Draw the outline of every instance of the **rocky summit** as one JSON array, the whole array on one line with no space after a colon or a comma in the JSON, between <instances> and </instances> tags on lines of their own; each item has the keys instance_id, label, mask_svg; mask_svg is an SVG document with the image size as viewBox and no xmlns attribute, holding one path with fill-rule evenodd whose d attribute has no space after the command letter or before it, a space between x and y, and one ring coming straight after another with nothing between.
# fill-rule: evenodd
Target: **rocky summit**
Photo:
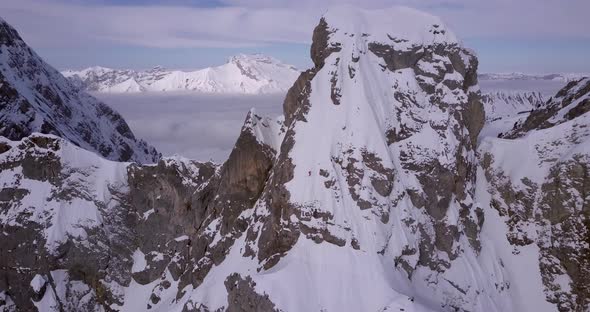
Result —
<instances>
[{"instance_id":1,"label":"rocky summit","mask_svg":"<svg viewBox=\"0 0 590 312\"><path fill-rule=\"evenodd\" d=\"M590 307L590 213L588 79L573 81L546 103L534 96L483 96L478 88L477 59L439 18L405 7L374 11L341 6L327 11L314 30L310 55L315 66L301 73L287 94L283 104L284 115L274 120L250 110L229 158L224 164L202 163L178 157L164 158L153 165L105 160L93 149L57 133L0 138L0 308L7 311L355 311L584 311ZM524 112L526 116L499 137L481 131L490 122ZM498 113L494 118L486 118L486 112Z\"/></svg>"}]
</instances>

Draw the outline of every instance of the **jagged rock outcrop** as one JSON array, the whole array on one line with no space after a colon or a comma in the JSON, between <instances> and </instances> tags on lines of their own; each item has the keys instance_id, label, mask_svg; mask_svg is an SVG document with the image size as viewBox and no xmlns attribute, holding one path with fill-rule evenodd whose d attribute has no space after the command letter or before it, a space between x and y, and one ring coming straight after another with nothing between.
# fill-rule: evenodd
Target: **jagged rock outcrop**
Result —
<instances>
[{"instance_id":1,"label":"jagged rock outcrop","mask_svg":"<svg viewBox=\"0 0 590 312\"><path fill-rule=\"evenodd\" d=\"M76 88L57 71L43 61L35 52L30 49L15 30L0 18L0 135L13 140L19 140L35 132L60 136L81 147L96 152L106 158L119 161L134 161L142 163L156 162L161 156L155 149L143 141L136 138L123 118L108 106Z\"/></svg>"}]
</instances>

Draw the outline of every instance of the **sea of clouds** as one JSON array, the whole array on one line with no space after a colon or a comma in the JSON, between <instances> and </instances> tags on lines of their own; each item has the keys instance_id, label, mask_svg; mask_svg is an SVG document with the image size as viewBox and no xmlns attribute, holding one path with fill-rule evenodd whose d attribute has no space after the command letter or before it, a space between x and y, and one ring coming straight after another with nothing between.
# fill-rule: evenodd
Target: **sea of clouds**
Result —
<instances>
[{"instance_id":1,"label":"sea of clouds","mask_svg":"<svg viewBox=\"0 0 590 312\"><path fill-rule=\"evenodd\" d=\"M275 117L282 114L282 105L285 94L263 95L209 95L189 92L173 93L162 92L162 93L116 94L93 94L98 98L102 100L123 115L136 135L153 145L166 156L177 154L189 158L204 161L212 160L221 163L226 159L234 145L248 111L252 108L256 109L257 114ZM518 91L540 91L546 99L555 94L566 83L557 81L480 81L482 92L499 91L513 92Z\"/></svg>"},{"instance_id":2,"label":"sea of clouds","mask_svg":"<svg viewBox=\"0 0 590 312\"><path fill-rule=\"evenodd\" d=\"M160 152L166 156L177 154L188 158L206 161L211 160L221 163L228 157L239 134L247 113L251 108L255 108L258 115L277 116L282 113L283 94L273 95L206 95L194 93L166 93L115 94L93 94L123 115L136 136L145 140L156 147Z\"/></svg>"}]
</instances>

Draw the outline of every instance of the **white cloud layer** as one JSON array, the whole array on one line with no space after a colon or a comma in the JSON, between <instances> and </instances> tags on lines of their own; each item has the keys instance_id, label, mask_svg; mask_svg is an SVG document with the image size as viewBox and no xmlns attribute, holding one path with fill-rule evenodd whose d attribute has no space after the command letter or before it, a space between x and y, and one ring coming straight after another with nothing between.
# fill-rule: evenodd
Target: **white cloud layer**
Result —
<instances>
[{"instance_id":1,"label":"white cloud layer","mask_svg":"<svg viewBox=\"0 0 590 312\"><path fill-rule=\"evenodd\" d=\"M377 8L395 5L404 5L426 10L442 17L460 37L467 38L503 37L566 38L590 39L590 17L590 1L586 0L436 0L296 0L222 0L226 7L212 8L184 7L171 5L151 6L126 6L88 5L65 3L54 0L1 0L0 5L0 15L15 26L35 48L44 47L92 46L104 44L120 44L165 48L202 47L242 47L257 46L272 43L309 43L313 29L322 13L331 6L347 3L362 7Z\"/></svg>"},{"instance_id":2,"label":"white cloud layer","mask_svg":"<svg viewBox=\"0 0 590 312\"><path fill-rule=\"evenodd\" d=\"M175 154L190 158L204 161L213 160L219 163L223 162L229 155L239 135L243 123L250 108L255 107L257 114L268 116L277 116L282 114L282 104L284 95L254 95L250 96L230 95L207 95L195 93L173 93L108 94L96 94L97 97L122 114L137 137L144 139L155 147L162 153L167 156Z\"/></svg>"},{"instance_id":3,"label":"white cloud layer","mask_svg":"<svg viewBox=\"0 0 590 312\"><path fill-rule=\"evenodd\" d=\"M207 95L195 93L173 93L107 94L96 94L97 97L122 114L136 135L153 145L166 156L177 154L186 157L203 161L212 160L221 163L227 158L237 139L246 116L250 108L254 107L258 115L275 117L282 114L283 94L242 96L236 95ZM480 85L483 92L498 91L533 91L540 92L547 97L552 95L563 87L564 82L554 81L481 81Z\"/></svg>"}]
</instances>

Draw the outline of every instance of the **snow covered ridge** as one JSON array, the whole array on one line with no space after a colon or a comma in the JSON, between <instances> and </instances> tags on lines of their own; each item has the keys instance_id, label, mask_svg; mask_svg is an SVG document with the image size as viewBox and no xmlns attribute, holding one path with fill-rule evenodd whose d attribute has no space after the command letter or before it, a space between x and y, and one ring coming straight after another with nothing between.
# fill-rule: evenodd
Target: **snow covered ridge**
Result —
<instances>
[{"instance_id":1,"label":"snow covered ridge","mask_svg":"<svg viewBox=\"0 0 590 312\"><path fill-rule=\"evenodd\" d=\"M35 52L31 50L12 27L0 19L0 135L13 140L18 140L35 132L53 134L64 138L83 148L93 151L109 159L123 161L135 161L145 163L158 161L160 154L145 142L136 138L122 117L108 106L89 95L80 91L58 72L40 58Z\"/></svg>"},{"instance_id":2,"label":"snow covered ridge","mask_svg":"<svg viewBox=\"0 0 590 312\"><path fill-rule=\"evenodd\" d=\"M513 250L511 255L502 259L508 268L515 261L527 261L516 269L538 263L538 270L531 272L526 286L513 283L511 288L522 287L523 297L535 288L543 289L545 296L537 300L547 299L554 307L537 305L534 310L553 311L557 308L561 311L585 311L590 307L590 292L587 286L590 274L590 244L588 240L590 207L590 121L590 78L584 78L570 83L544 104L534 108L528 116L515 124L513 128L500 138L483 137L479 149L481 168L478 173L479 200L482 205L488 205L498 213L486 214L486 223L490 216L503 222L507 240ZM507 243L498 241L496 245Z\"/></svg>"},{"instance_id":3,"label":"snow covered ridge","mask_svg":"<svg viewBox=\"0 0 590 312\"><path fill-rule=\"evenodd\" d=\"M483 73L478 75L480 80L547 80L569 82L574 80L578 80L584 77L590 76L589 74L579 73L565 73L543 74L532 74L513 72L515 73Z\"/></svg>"},{"instance_id":4,"label":"snow covered ridge","mask_svg":"<svg viewBox=\"0 0 590 312\"><path fill-rule=\"evenodd\" d=\"M92 67L79 71L63 71L62 74L79 87L87 91L121 93L177 91L189 91L205 93L234 93L245 94L278 93L285 92L293 83L300 72L293 66L284 64L273 58L259 54L251 55L240 54L230 58L226 64L216 67L211 67L191 72L167 70L159 67L146 71L120 70L101 67Z\"/></svg>"}]
</instances>

